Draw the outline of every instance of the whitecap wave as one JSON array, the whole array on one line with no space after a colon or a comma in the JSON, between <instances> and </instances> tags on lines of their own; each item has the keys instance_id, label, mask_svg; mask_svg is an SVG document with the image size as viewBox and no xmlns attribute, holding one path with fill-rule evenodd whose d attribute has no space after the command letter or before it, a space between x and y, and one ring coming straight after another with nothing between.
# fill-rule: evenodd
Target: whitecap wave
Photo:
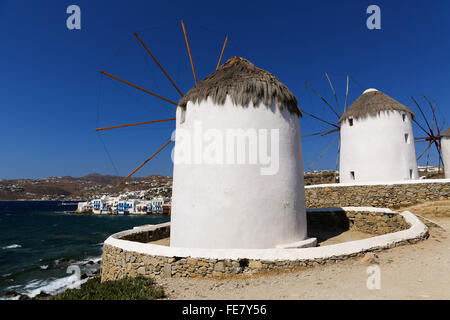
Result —
<instances>
[{"instance_id":1,"label":"whitecap wave","mask_svg":"<svg viewBox=\"0 0 450 320\"><path fill-rule=\"evenodd\" d=\"M23 293L31 297L35 297L37 295L42 292L53 295L60 293L68 289L78 288L82 284L88 281L88 278L83 279L79 279L77 275L75 274L69 276L61 278L56 279L42 280L34 280L28 283L24 288Z\"/></svg>"},{"instance_id":2,"label":"whitecap wave","mask_svg":"<svg viewBox=\"0 0 450 320\"><path fill-rule=\"evenodd\" d=\"M73 264L80 264L85 266L88 265L92 265L99 264L100 261L101 263L102 257L103 256L97 256L93 257L89 257L85 259L76 262Z\"/></svg>"},{"instance_id":3,"label":"whitecap wave","mask_svg":"<svg viewBox=\"0 0 450 320\"><path fill-rule=\"evenodd\" d=\"M13 244L11 245L5 246L0 249L5 250L12 249L21 248L22 246L18 244Z\"/></svg>"}]
</instances>

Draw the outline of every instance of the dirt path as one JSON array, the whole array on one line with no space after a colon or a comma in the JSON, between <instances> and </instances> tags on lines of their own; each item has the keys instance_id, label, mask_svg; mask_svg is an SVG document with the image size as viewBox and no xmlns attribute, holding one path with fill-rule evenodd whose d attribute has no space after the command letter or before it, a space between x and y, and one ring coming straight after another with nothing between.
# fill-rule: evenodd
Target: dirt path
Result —
<instances>
[{"instance_id":1,"label":"dirt path","mask_svg":"<svg viewBox=\"0 0 450 320\"><path fill-rule=\"evenodd\" d=\"M450 299L450 217L429 217L447 229L430 228L430 239L417 244L398 247L377 253L381 277L381 290L368 290L366 282L369 276L366 274L367 266L360 263L360 259L349 260L331 265L327 265L310 268L295 272L275 275L268 275L246 279L228 280L163 279L158 281L164 287L170 299ZM420 213L426 216L426 212Z\"/></svg>"}]
</instances>

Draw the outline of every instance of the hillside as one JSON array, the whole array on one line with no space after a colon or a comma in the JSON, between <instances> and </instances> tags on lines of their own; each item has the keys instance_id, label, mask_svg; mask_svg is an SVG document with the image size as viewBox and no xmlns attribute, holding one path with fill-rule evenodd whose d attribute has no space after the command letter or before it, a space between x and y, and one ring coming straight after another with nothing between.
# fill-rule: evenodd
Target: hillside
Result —
<instances>
[{"instance_id":1,"label":"hillside","mask_svg":"<svg viewBox=\"0 0 450 320\"><path fill-rule=\"evenodd\" d=\"M114 196L127 191L137 191L146 190L148 196L155 196L159 195L171 197L172 191L172 177L157 175L153 175L143 178L131 178L123 185L118 185L124 177L93 173L82 177L76 178L68 176L60 177L50 177L42 179L24 179L0 180L0 200L86 200L95 198L105 194ZM327 184L339 182L339 176L338 172L329 170L319 171L305 172L304 177L304 181L305 185ZM443 178L443 172L438 173L436 167L430 167L427 173L422 166L419 170L419 176L429 179Z\"/></svg>"},{"instance_id":2,"label":"hillside","mask_svg":"<svg viewBox=\"0 0 450 320\"><path fill-rule=\"evenodd\" d=\"M62 177L51 177L43 179L24 179L0 180L0 200L85 200L100 196L104 194L115 195L128 191L134 191L147 190L147 194L150 196L156 195L171 196L172 190L172 178L159 175L154 175L143 178L132 178L123 185L119 184L123 177L107 175L94 174L90 174L85 176L77 178L68 176Z\"/></svg>"}]
</instances>

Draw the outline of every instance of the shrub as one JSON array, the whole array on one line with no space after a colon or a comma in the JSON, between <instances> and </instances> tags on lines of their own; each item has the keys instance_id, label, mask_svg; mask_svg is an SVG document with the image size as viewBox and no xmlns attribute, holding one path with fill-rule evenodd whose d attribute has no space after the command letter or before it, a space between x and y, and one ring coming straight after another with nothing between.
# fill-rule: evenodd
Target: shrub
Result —
<instances>
[{"instance_id":1,"label":"shrub","mask_svg":"<svg viewBox=\"0 0 450 320\"><path fill-rule=\"evenodd\" d=\"M100 282L100 278L94 278L81 285L79 289L70 289L53 297L56 300L151 300L165 297L164 290L155 286L153 279L147 278L139 277L137 278L127 278L119 280Z\"/></svg>"}]
</instances>

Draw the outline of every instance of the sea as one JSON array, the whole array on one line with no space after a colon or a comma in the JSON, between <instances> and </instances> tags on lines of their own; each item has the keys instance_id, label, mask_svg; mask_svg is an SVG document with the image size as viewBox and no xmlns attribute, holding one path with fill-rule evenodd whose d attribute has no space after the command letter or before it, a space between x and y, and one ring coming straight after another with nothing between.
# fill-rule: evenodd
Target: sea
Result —
<instances>
[{"instance_id":1,"label":"sea","mask_svg":"<svg viewBox=\"0 0 450 320\"><path fill-rule=\"evenodd\" d=\"M162 223L170 220L169 216L155 215L133 216L76 214L72 212L77 208L77 202L43 201L0 201L0 298L6 294L10 296L12 292L33 297L42 292L49 294L55 294L70 288L76 287L85 282L101 268L102 244L111 234L141 225Z\"/></svg>"}]
</instances>

